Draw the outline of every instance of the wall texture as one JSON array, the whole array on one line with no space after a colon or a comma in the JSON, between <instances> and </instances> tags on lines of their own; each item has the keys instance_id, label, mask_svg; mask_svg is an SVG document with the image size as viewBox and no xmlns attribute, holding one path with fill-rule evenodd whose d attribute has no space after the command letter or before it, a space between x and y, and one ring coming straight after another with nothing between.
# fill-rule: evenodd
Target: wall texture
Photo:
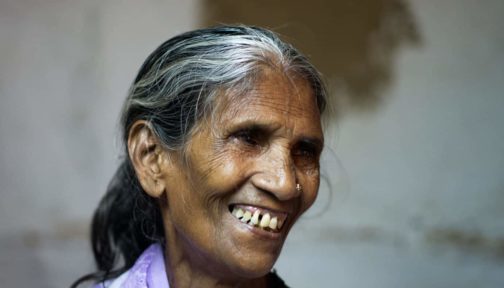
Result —
<instances>
[{"instance_id":1,"label":"wall texture","mask_svg":"<svg viewBox=\"0 0 504 288\"><path fill-rule=\"evenodd\" d=\"M338 123L330 129L330 140L344 170L333 194L332 207L320 217L301 222L279 263L280 274L287 274L302 287L325 287L329 277L333 287L502 287L504 283L504 157L502 145L504 138L504 98L502 93L504 76L504 34L498 32L504 28L504 22L499 11L504 11L504 3L500 1L485 1L485 6L471 1L410 1L422 39L421 46L402 49L395 60L392 82L383 101L372 111L360 111L345 109Z\"/></svg>"},{"instance_id":2,"label":"wall texture","mask_svg":"<svg viewBox=\"0 0 504 288\"><path fill-rule=\"evenodd\" d=\"M145 57L165 39L196 26L197 13L196 1L44 1L0 1L0 191L2 198L0 206L0 285L4 287L65 287L82 274L92 271L92 261L87 240L87 229L93 212L118 164L121 146L118 142L116 124L120 108L129 86Z\"/></svg>"},{"instance_id":3,"label":"wall texture","mask_svg":"<svg viewBox=\"0 0 504 288\"><path fill-rule=\"evenodd\" d=\"M504 287L504 156L502 152L504 112L504 66L503 1L489 0L483 5L467 0L422 1L405 1L415 21L419 40L415 46L394 47L394 54L387 54L388 84L380 93L385 96L370 109L361 109L348 100L338 102L340 114L328 128L327 138L331 149L324 154L324 168L329 181L324 182L316 206L295 228L277 265L280 274L294 287ZM129 84L144 58L165 38L208 22L210 9L206 1L59 1L0 1L0 238L0 283L6 287L65 287L78 276L93 269L87 241L87 226L91 215L117 165L121 148L117 141L116 120ZM370 36L362 38L364 47L378 47L372 30ZM360 48L363 57L380 57L380 50ZM335 85L343 83L346 75L343 71Z\"/></svg>"}]
</instances>

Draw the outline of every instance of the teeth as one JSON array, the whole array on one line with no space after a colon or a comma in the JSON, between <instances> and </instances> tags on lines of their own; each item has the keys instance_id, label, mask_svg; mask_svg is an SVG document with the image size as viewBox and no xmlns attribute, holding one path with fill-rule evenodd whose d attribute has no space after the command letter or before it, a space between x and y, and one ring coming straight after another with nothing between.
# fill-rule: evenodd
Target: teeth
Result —
<instances>
[{"instance_id":1,"label":"teeth","mask_svg":"<svg viewBox=\"0 0 504 288\"><path fill-rule=\"evenodd\" d=\"M278 221L277 225L277 229L281 229L284 223L283 221Z\"/></svg>"},{"instance_id":2,"label":"teeth","mask_svg":"<svg viewBox=\"0 0 504 288\"><path fill-rule=\"evenodd\" d=\"M237 209L235 208L233 212L233 213L239 220L242 216L243 218L244 213L242 209Z\"/></svg>"},{"instance_id":3,"label":"teeth","mask_svg":"<svg viewBox=\"0 0 504 288\"><path fill-rule=\"evenodd\" d=\"M259 225L262 229L263 228L268 227L270 222L270 214L268 213L266 213L262 218Z\"/></svg>"},{"instance_id":4,"label":"teeth","mask_svg":"<svg viewBox=\"0 0 504 288\"><path fill-rule=\"evenodd\" d=\"M277 224L278 220L277 217L273 217L270 221L269 225L268 227L273 230L275 230L277 228Z\"/></svg>"},{"instance_id":5,"label":"teeth","mask_svg":"<svg viewBox=\"0 0 504 288\"><path fill-rule=\"evenodd\" d=\"M259 217L260 213L259 210L256 210L253 215L251 219L250 224L254 225L254 226L258 224L259 222Z\"/></svg>"},{"instance_id":6,"label":"teeth","mask_svg":"<svg viewBox=\"0 0 504 288\"><path fill-rule=\"evenodd\" d=\"M261 212L258 208L252 212L250 211L235 207L231 213L238 219L242 222L252 226L257 226L263 229L267 229L275 231L281 229L284 223L281 219L279 220L278 216L271 216L268 212L261 217Z\"/></svg>"},{"instance_id":7,"label":"teeth","mask_svg":"<svg viewBox=\"0 0 504 288\"><path fill-rule=\"evenodd\" d=\"M246 222L247 222L251 219L252 215L250 211L246 211L244 214L242 219L240 220L245 223Z\"/></svg>"}]
</instances>

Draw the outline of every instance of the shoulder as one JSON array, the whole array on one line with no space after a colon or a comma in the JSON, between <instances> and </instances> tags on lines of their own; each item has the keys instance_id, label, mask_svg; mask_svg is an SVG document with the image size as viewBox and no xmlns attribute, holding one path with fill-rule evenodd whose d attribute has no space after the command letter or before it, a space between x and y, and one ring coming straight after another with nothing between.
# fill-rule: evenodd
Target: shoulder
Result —
<instances>
[{"instance_id":1,"label":"shoulder","mask_svg":"<svg viewBox=\"0 0 504 288\"><path fill-rule=\"evenodd\" d=\"M131 268L116 278L98 284L93 288L114 288L133 287L137 288L141 287L164 288L169 288L169 285L164 264L164 258L162 249L159 244L152 244L139 257Z\"/></svg>"},{"instance_id":2,"label":"shoulder","mask_svg":"<svg viewBox=\"0 0 504 288\"><path fill-rule=\"evenodd\" d=\"M126 280L129 276L129 271L127 271L125 272L116 278L103 282L97 284L92 288L118 288L122 287L122 284L125 283Z\"/></svg>"}]
</instances>

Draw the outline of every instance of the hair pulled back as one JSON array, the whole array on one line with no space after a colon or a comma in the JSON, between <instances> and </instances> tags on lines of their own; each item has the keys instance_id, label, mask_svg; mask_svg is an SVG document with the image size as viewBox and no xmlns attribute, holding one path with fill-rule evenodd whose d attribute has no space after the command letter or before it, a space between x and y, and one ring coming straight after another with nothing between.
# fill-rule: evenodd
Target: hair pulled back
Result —
<instances>
[{"instance_id":1,"label":"hair pulled back","mask_svg":"<svg viewBox=\"0 0 504 288\"><path fill-rule=\"evenodd\" d=\"M258 27L238 26L221 26L191 31L172 38L160 45L144 62L130 89L121 114L122 140L127 143L128 133L133 124L139 120L146 120L165 149L175 150L182 149L190 136L191 130L199 120L211 115L217 96L230 89L247 89L263 68L269 67L285 74L291 73L304 78L309 82L314 92L320 112L323 113L326 103L326 91L319 74L303 55L290 45L280 40L278 36L272 32ZM71 287L76 287L84 281L93 280L99 282L115 277L129 269L144 250L154 242L164 243L164 229L157 200L147 195L140 185L126 150L125 158L115 174L93 217L91 229L91 243L98 271L81 277Z\"/></svg>"}]
</instances>

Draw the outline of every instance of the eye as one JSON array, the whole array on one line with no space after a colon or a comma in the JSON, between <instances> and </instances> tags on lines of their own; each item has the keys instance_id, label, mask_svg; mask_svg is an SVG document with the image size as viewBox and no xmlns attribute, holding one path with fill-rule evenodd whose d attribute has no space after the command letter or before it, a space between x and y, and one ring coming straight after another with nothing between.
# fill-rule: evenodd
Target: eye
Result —
<instances>
[{"instance_id":1,"label":"eye","mask_svg":"<svg viewBox=\"0 0 504 288\"><path fill-rule=\"evenodd\" d=\"M321 151L321 148L315 144L308 142L301 142L295 146L292 152L293 157L297 165L303 167L318 167L319 163L319 159Z\"/></svg>"},{"instance_id":2,"label":"eye","mask_svg":"<svg viewBox=\"0 0 504 288\"><path fill-rule=\"evenodd\" d=\"M261 134L255 129L242 129L232 134L232 137L241 143L251 147L260 145L262 140Z\"/></svg>"},{"instance_id":3,"label":"eye","mask_svg":"<svg viewBox=\"0 0 504 288\"><path fill-rule=\"evenodd\" d=\"M310 158L314 158L318 157L318 155L317 148L310 144L306 143L300 143L296 148L293 153L296 156L298 156Z\"/></svg>"}]
</instances>

